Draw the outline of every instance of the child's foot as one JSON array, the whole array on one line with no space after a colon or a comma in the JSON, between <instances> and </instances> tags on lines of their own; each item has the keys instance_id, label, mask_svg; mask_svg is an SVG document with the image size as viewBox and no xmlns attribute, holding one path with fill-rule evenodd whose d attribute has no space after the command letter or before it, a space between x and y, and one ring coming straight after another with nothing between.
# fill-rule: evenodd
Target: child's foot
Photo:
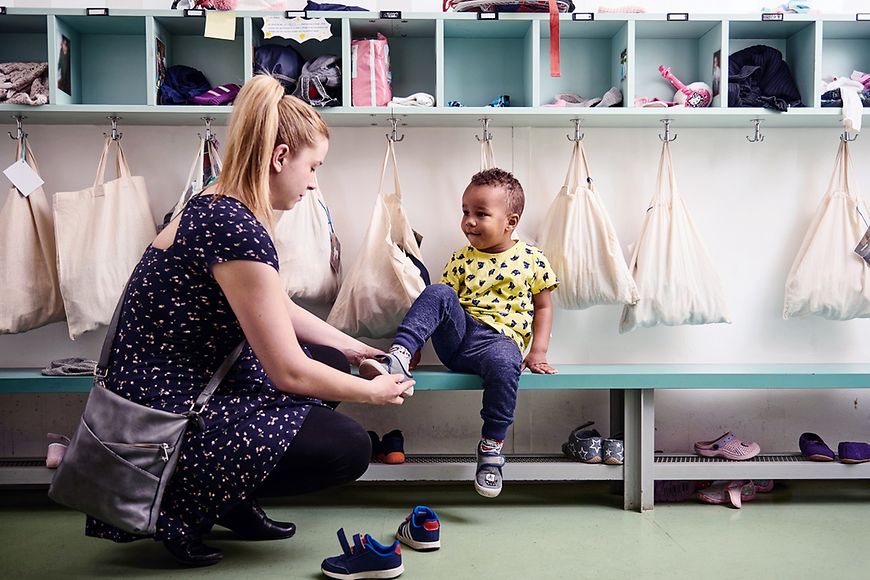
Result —
<instances>
[{"instance_id":1,"label":"child's foot","mask_svg":"<svg viewBox=\"0 0 870 580\"><path fill-rule=\"evenodd\" d=\"M481 450L481 446L479 443L477 451L477 468L474 486L477 493L485 497L492 498L496 497L502 492L502 469L505 463L505 458L499 451L487 452Z\"/></svg>"},{"instance_id":2,"label":"child's foot","mask_svg":"<svg viewBox=\"0 0 870 580\"><path fill-rule=\"evenodd\" d=\"M359 373L361 377L370 380L380 375L389 374L403 374L409 379L413 378L408 368L407 364L393 353L389 353L384 355L378 355L372 358L363 360L359 365ZM401 394L406 398L413 395L414 391L413 385Z\"/></svg>"}]
</instances>

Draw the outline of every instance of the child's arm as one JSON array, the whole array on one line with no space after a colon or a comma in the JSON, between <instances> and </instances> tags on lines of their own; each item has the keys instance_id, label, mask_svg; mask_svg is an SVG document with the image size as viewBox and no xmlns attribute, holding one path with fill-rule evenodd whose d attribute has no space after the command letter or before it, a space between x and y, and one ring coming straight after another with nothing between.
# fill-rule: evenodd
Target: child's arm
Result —
<instances>
[{"instance_id":1,"label":"child's arm","mask_svg":"<svg viewBox=\"0 0 870 580\"><path fill-rule=\"evenodd\" d=\"M543 374L554 374L558 371L547 362L547 354L552 326L553 309L550 289L545 289L533 296L534 311L533 324L533 336L530 350L523 363L523 369L528 368L534 373Z\"/></svg>"}]
</instances>

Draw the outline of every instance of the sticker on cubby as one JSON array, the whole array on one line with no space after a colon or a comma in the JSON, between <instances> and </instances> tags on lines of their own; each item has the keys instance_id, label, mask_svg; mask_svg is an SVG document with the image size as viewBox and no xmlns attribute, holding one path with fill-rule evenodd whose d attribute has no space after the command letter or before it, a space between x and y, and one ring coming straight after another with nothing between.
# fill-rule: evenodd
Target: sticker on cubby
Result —
<instances>
[{"instance_id":1,"label":"sticker on cubby","mask_svg":"<svg viewBox=\"0 0 870 580\"><path fill-rule=\"evenodd\" d=\"M332 37L331 26L329 22L323 18L304 19L300 17L287 18L277 17L264 17L262 29L264 39L279 37L294 40L301 43L310 40L322 41Z\"/></svg>"}]
</instances>

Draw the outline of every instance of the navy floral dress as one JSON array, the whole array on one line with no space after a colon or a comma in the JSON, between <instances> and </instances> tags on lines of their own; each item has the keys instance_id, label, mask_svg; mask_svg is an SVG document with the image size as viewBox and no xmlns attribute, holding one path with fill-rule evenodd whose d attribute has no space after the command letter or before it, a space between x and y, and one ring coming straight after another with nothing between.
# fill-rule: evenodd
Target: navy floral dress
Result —
<instances>
[{"instance_id":1,"label":"navy floral dress","mask_svg":"<svg viewBox=\"0 0 870 580\"><path fill-rule=\"evenodd\" d=\"M234 260L257 260L278 269L277 253L268 232L242 202L232 198L203 195L193 198L184 210L173 245L165 251L149 246L132 275L114 343L107 387L134 402L177 413L186 412L224 359L244 337L238 321L209 269L214 264ZM274 468L297 433L315 399L284 394L276 389L248 346L211 399L203 414L205 430L192 426L187 431L177 468L164 497L155 537L160 540L207 531L216 518L250 495ZM88 516L85 534L120 541L141 539Z\"/></svg>"}]
</instances>

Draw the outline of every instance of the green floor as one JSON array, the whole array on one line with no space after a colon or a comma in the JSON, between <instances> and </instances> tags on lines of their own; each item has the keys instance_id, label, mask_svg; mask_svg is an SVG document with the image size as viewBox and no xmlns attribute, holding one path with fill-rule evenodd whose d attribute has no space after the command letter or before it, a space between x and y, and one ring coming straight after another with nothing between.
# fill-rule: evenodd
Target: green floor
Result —
<instances>
[{"instance_id":1,"label":"green floor","mask_svg":"<svg viewBox=\"0 0 870 580\"><path fill-rule=\"evenodd\" d=\"M291 540L257 543L234 541L228 532L215 532L208 542L225 550L225 561L208 569L178 569L160 545L147 540L125 546L83 537L83 516L50 505L43 491L0 491L0 576L4 579L35 578L189 578L316 579L321 560L340 551L334 532L341 526L350 532L365 530L381 541L388 541L410 508L421 502L437 510L442 520L442 550L428 554L403 550L406 579L580 579L664 578L674 579L870 579L870 563L865 557L870 546L870 483L841 482L790 482L738 510L694 503L660 504L654 512L642 515L621 510L621 497L609 493L606 484L509 485L501 497L491 501L477 496L470 486L357 486L303 498L264 504L272 517L295 521L300 531Z\"/></svg>"}]
</instances>

